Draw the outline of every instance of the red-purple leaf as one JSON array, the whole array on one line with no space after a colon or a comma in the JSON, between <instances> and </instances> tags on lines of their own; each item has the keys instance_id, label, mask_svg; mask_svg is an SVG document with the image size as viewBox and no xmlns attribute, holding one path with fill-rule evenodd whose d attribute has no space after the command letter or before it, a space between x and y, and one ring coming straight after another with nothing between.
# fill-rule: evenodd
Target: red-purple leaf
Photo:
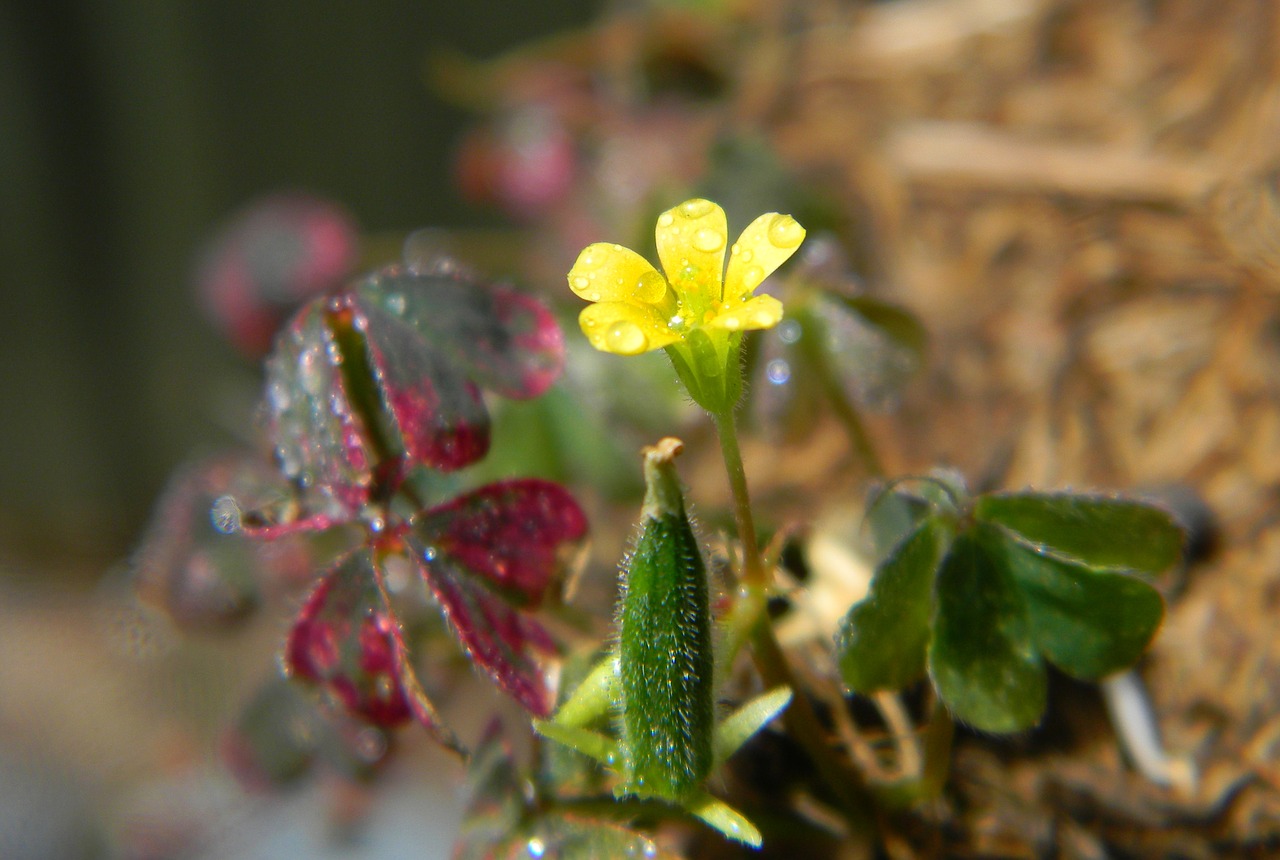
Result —
<instances>
[{"instance_id":1,"label":"red-purple leaf","mask_svg":"<svg viewBox=\"0 0 1280 860\"><path fill-rule=\"evenodd\" d=\"M304 489L313 488L331 499L347 512L354 513L367 501L376 463L373 445L361 415L356 411L341 368L342 354L326 320L325 303L317 300L300 312L277 340L275 348L266 363L266 395L270 433L281 470Z\"/></svg>"},{"instance_id":2,"label":"red-purple leaf","mask_svg":"<svg viewBox=\"0 0 1280 860\"><path fill-rule=\"evenodd\" d=\"M519 479L487 485L419 515L414 520L414 535L438 563L448 563L486 581L514 603L536 608L549 585L560 572L568 556L586 534L586 516L571 495L557 484L539 479Z\"/></svg>"},{"instance_id":3,"label":"red-purple leaf","mask_svg":"<svg viewBox=\"0 0 1280 860\"><path fill-rule=\"evenodd\" d=\"M231 341L249 355L259 356L266 352L280 323L302 300L336 286L350 272L357 255L357 230L346 213L333 203L304 194L284 193L264 198L237 214L211 242L200 263L196 285L206 310Z\"/></svg>"},{"instance_id":4,"label":"red-purple leaf","mask_svg":"<svg viewBox=\"0 0 1280 860\"><path fill-rule=\"evenodd\" d=\"M533 655L537 651L548 655L555 650L554 642L542 626L506 602L479 582L474 574L454 557L424 544L411 533L405 539L417 562L421 573L468 657L489 675L499 687L537 716L550 716L552 701L544 671Z\"/></svg>"},{"instance_id":5,"label":"red-purple leaf","mask_svg":"<svg viewBox=\"0 0 1280 860\"><path fill-rule=\"evenodd\" d=\"M489 417L478 389L453 362L415 329L377 304L352 296L350 304L359 317L383 406L395 423L401 445L412 460L446 472L462 468L484 457L489 448Z\"/></svg>"},{"instance_id":6,"label":"red-purple leaf","mask_svg":"<svg viewBox=\"0 0 1280 860\"><path fill-rule=\"evenodd\" d=\"M562 371L564 356L563 334L549 311L537 300L512 290L483 283L455 270L433 270L426 266L420 269L392 267L370 276L356 287L360 297L405 320L477 384L510 398L531 398L542 394Z\"/></svg>"},{"instance_id":7,"label":"red-purple leaf","mask_svg":"<svg viewBox=\"0 0 1280 860\"><path fill-rule=\"evenodd\" d=\"M402 687L402 654L395 620L381 598L369 552L363 549L345 557L325 575L309 597L290 632L285 649L285 665L290 675L323 687L352 714L377 725L391 727L407 721L415 715Z\"/></svg>"}]
</instances>

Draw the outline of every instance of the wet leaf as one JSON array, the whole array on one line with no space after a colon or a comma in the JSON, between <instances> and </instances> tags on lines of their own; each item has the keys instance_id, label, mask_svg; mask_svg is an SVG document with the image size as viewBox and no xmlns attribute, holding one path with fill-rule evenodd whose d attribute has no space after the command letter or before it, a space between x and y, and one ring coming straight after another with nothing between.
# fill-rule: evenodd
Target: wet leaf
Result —
<instances>
[{"instance_id":1,"label":"wet leaf","mask_svg":"<svg viewBox=\"0 0 1280 860\"><path fill-rule=\"evenodd\" d=\"M536 715L547 716L552 707L544 673L534 654L552 654L555 645L543 627L516 607L536 607L586 528L585 515L565 490L548 482L529 479L488 485L416 517L406 540L421 572L470 659L490 675L497 685Z\"/></svg>"},{"instance_id":2,"label":"wet leaf","mask_svg":"<svg viewBox=\"0 0 1280 860\"><path fill-rule=\"evenodd\" d=\"M160 500L133 560L135 584L143 598L166 611L178 625L195 628L217 628L234 624L251 612L264 590L282 582L296 581L309 571L310 553L300 540L289 539L263 544L233 533L238 522L220 522L222 500L232 496L249 499L264 499L281 493L279 477L266 463L248 455L226 454L188 465L174 475Z\"/></svg>"},{"instance_id":3,"label":"wet leaf","mask_svg":"<svg viewBox=\"0 0 1280 860\"><path fill-rule=\"evenodd\" d=\"M302 301L333 288L345 278L355 264L358 251L358 233L349 216L334 203L301 193L282 193L263 198L233 216L205 249L196 276L196 284L203 306L230 341L254 357L264 355L281 323Z\"/></svg>"},{"instance_id":4,"label":"wet leaf","mask_svg":"<svg viewBox=\"0 0 1280 860\"><path fill-rule=\"evenodd\" d=\"M274 444L276 457L283 473L305 490L311 488L327 496L348 512L355 513L368 499L378 455L363 417L353 408L353 396L341 370L342 356L338 344L326 320L325 303L315 301L298 314L282 334L266 364L266 397L270 436Z\"/></svg>"},{"instance_id":5,"label":"wet leaf","mask_svg":"<svg viewBox=\"0 0 1280 860\"><path fill-rule=\"evenodd\" d=\"M395 438L391 440L397 451L407 454L412 462L424 464L441 471L453 471L482 459L489 450L489 416L476 385L439 349L408 324L372 302L352 299L349 305L355 312L365 339L379 400L377 413L393 424Z\"/></svg>"},{"instance_id":6,"label":"wet leaf","mask_svg":"<svg viewBox=\"0 0 1280 860\"><path fill-rule=\"evenodd\" d=\"M586 533L586 516L572 496L557 484L537 479L518 479L489 484L416 516L413 530L424 548L434 553L433 563L454 565L474 577L478 577L516 605L536 607Z\"/></svg>"},{"instance_id":7,"label":"wet leaf","mask_svg":"<svg viewBox=\"0 0 1280 860\"><path fill-rule=\"evenodd\" d=\"M928 653L929 673L942 698L958 719L983 731L1010 732L1027 729L1037 722L1045 706L1047 675L1035 646L1031 616L1001 547L1002 536L992 527L980 524L956 537L938 571L933 636Z\"/></svg>"},{"instance_id":8,"label":"wet leaf","mask_svg":"<svg viewBox=\"0 0 1280 860\"><path fill-rule=\"evenodd\" d=\"M1026 543L1010 536L1001 543L1006 562L1024 596L1036 646L1044 657L1070 675L1090 681L1129 666L1139 658L1159 626L1163 615L1163 600L1152 586L1129 573L1100 570L1040 552Z\"/></svg>"},{"instance_id":9,"label":"wet leaf","mask_svg":"<svg viewBox=\"0 0 1280 860\"><path fill-rule=\"evenodd\" d=\"M926 652L930 640L934 598L933 591L939 563L945 553L948 536L944 527L934 519L926 519L915 528L877 568L868 595L850 610L837 635L838 660L845 684L853 691L898 690L924 675L926 666Z\"/></svg>"},{"instance_id":10,"label":"wet leaf","mask_svg":"<svg viewBox=\"0 0 1280 860\"><path fill-rule=\"evenodd\" d=\"M289 675L320 686L348 712L375 725L391 727L408 721L414 713L402 687L403 666L396 621L381 599L369 550L360 550L343 558L321 578L297 617L286 642L284 661Z\"/></svg>"},{"instance_id":11,"label":"wet leaf","mask_svg":"<svg viewBox=\"0 0 1280 860\"><path fill-rule=\"evenodd\" d=\"M457 271L432 271L425 262L422 269L391 267L369 277L355 288L361 302L368 302L405 321L474 382L503 396L520 399L535 397L544 392L561 372L564 359L563 333L548 310L535 299L503 287L492 286Z\"/></svg>"},{"instance_id":12,"label":"wet leaf","mask_svg":"<svg viewBox=\"0 0 1280 860\"><path fill-rule=\"evenodd\" d=\"M1151 505L1121 498L1060 493L1023 493L985 494L976 501L974 512L976 517L998 523L1040 549L1098 567L1128 569L1156 575L1171 567L1181 558L1184 534L1169 514Z\"/></svg>"}]
</instances>

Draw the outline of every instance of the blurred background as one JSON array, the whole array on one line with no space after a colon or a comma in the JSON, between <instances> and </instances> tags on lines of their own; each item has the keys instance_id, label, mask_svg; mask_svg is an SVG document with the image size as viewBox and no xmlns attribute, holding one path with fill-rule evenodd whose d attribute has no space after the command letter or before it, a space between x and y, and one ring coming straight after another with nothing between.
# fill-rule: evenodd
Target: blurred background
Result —
<instances>
[{"instance_id":1,"label":"blurred background","mask_svg":"<svg viewBox=\"0 0 1280 860\"><path fill-rule=\"evenodd\" d=\"M7 320L0 347L0 715L0 855L6 858L183 857L421 856L446 856L460 811L451 789L414 780L376 813L401 822L343 835L339 810L360 811L361 799L321 785L273 806L240 791L214 762L213 745L258 683L271 674L286 618L268 619L241 637L176 641L129 600L125 562L169 473L190 455L240 441L253 431L241 424L259 387L257 362L235 351L202 314L193 284L201 247L232 214L262 194L293 188L335 200L367 234L490 224L499 220L462 204L450 168L465 117L428 87L427 60L441 48L482 59L549 32L581 25L598 5L590 0L542 2L403 0L351 3L328 0L127 2L17 0L0 4L0 288ZM428 749L424 767L458 776L452 763Z\"/></svg>"},{"instance_id":2,"label":"blurred background","mask_svg":"<svg viewBox=\"0 0 1280 860\"><path fill-rule=\"evenodd\" d=\"M479 58L588 20L597 3L581 0L528 4L394 0L357 4L318 0L271 2L17 2L0 6L0 273L8 323L0 345L0 397L7 407L0 429L0 575L49 577L51 565L67 576L92 577L105 561L123 555L168 473L193 447L229 439L218 398L234 388L228 381L255 371L202 320L192 286L200 246L233 212L260 195L283 188L308 191L341 203L366 233L494 223L460 202L450 164L465 117L429 89L426 70L432 50L445 48Z\"/></svg>"}]
</instances>

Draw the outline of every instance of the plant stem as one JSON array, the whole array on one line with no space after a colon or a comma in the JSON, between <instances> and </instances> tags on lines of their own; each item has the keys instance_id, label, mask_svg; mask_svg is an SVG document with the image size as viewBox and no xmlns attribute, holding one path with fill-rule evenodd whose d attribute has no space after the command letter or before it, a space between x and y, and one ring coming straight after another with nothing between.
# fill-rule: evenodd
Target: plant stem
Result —
<instances>
[{"instance_id":1,"label":"plant stem","mask_svg":"<svg viewBox=\"0 0 1280 860\"><path fill-rule=\"evenodd\" d=\"M871 824L867 810L867 794L855 775L832 755L831 745L825 740L825 732L808 698L798 684L765 613L761 611L752 626L750 635L754 660L767 688L786 685L794 692L792 703L783 713L782 719L789 732L803 747L822 779L835 796L847 821L855 828L863 829ZM734 415L731 409L713 416L734 500L735 519L743 554L743 592L739 599L764 608L768 589L768 578L760 556L744 466L741 456Z\"/></svg>"},{"instance_id":2,"label":"plant stem","mask_svg":"<svg viewBox=\"0 0 1280 860\"><path fill-rule=\"evenodd\" d=\"M955 729L954 722L945 704L935 690L934 697L934 705L923 738L923 766L920 781L920 792L923 799L932 800L940 795L945 785L950 768L951 752Z\"/></svg>"},{"instance_id":3,"label":"plant stem","mask_svg":"<svg viewBox=\"0 0 1280 860\"><path fill-rule=\"evenodd\" d=\"M735 522L743 553L743 585L754 597L763 598L768 584L765 571L761 560L747 484L744 464L741 455L733 411L728 409L725 413L712 416L715 424L734 501Z\"/></svg>"}]
</instances>

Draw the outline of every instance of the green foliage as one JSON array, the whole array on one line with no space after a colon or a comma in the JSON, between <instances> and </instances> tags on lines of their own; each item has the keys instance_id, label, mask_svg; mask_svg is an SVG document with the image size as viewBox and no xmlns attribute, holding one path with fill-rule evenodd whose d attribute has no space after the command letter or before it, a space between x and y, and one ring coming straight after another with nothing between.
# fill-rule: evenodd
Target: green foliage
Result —
<instances>
[{"instance_id":1,"label":"green foliage","mask_svg":"<svg viewBox=\"0 0 1280 860\"><path fill-rule=\"evenodd\" d=\"M1161 572L1177 560L1182 544L1182 532L1165 511L1136 501L1089 495L1026 493L984 495L971 499L955 477L918 482L921 494L898 489L874 501L872 524L879 546L890 544L886 533L896 526L910 530L882 554L868 596L849 610L837 638L838 658L845 683L857 692L902 688L927 672L942 699L958 718L985 731L1011 732L1036 724L1045 704L1046 660L1071 676L1092 681L1124 668L1138 659L1161 623L1163 599L1144 577Z\"/></svg>"}]
</instances>

